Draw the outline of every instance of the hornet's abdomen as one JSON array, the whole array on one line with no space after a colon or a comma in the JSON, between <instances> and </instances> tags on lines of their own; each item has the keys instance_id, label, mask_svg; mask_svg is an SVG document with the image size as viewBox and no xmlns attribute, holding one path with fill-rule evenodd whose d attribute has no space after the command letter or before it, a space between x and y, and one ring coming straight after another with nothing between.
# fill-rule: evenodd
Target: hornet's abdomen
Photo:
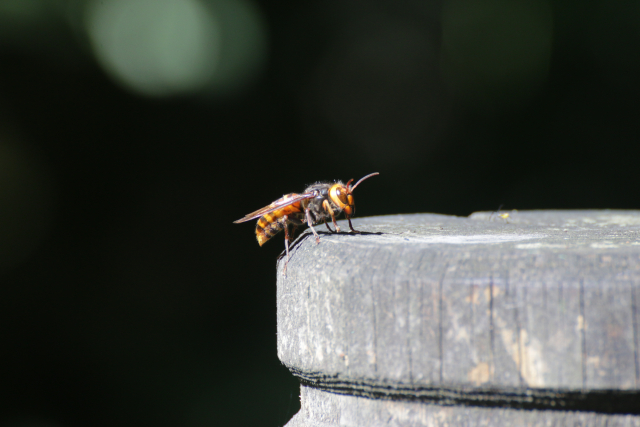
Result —
<instances>
[{"instance_id":1,"label":"hornet's abdomen","mask_svg":"<svg viewBox=\"0 0 640 427\"><path fill-rule=\"evenodd\" d=\"M304 216L300 201L266 214L259 218L256 225L256 237L259 244L261 246L271 238L284 229L285 225L284 215L288 215L288 221L295 220L303 220ZM292 197L293 196L297 196L297 194L289 194L273 202L270 206L275 205Z\"/></svg>"}]
</instances>

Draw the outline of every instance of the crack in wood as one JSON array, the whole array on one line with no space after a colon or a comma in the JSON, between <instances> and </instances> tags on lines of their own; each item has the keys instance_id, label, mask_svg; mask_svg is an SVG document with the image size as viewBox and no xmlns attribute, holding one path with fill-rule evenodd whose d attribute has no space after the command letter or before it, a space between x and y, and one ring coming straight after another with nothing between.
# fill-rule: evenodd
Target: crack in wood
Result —
<instances>
[{"instance_id":1,"label":"crack in wood","mask_svg":"<svg viewBox=\"0 0 640 427\"><path fill-rule=\"evenodd\" d=\"M584 284L583 279L580 280L579 301L581 322L580 327L581 346L582 354L581 358L582 370L582 386L585 390L587 386L587 379L586 366L587 362L586 335L585 331L586 327L585 309L584 294Z\"/></svg>"},{"instance_id":2,"label":"crack in wood","mask_svg":"<svg viewBox=\"0 0 640 427\"><path fill-rule=\"evenodd\" d=\"M448 261L444 266L443 271L441 278L439 282L439 360L440 364L439 369L439 382L443 384L443 376L444 358L443 351L444 353L443 340L443 324L444 320L443 307L443 285L449 264L448 265Z\"/></svg>"},{"instance_id":3,"label":"crack in wood","mask_svg":"<svg viewBox=\"0 0 640 427\"><path fill-rule=\"evenodd\" d=\"M635 385L637 388L640 384L640 364L638 352L638 321L636 299L636 293L634 288L630 288L631 296L632 320L633 339L633 343L635 370Z\"/></svg>"},{"instance_id":4,"label":"crack in wood","mask_svg":"<svg viewBox=\"0 0 640 427\"><path fill-rule=\"evenodd\" d=\"M397 383L387 383L380 381L343 379L337 376L330 376L316 372L304 372L293 367L288 367L292 373L300 379L302 385L332 393L377 399L412 401L419 401L447 406L458 405L477 407L495 407L533 410L574 411L613 414L640 415L640 391L596 390L587 392L578 390L515 388L501 387L500 389L482 388L469 388L450 386L431 387Z\"/></svg>"},{"instance_id":5,"label":"crack in wood","mask_svg":"<svg viewBox=\"0 0 640 427\"><path fill-rule=\"evenodd\" d=\"M490 349L490 353L491 367L490 372L495 373L495 345L494 314L493 308L494 299L493 301L494 293L494 281L493 276L490 276L489 291L489 329Z\"/></svg>"}]
</instances>

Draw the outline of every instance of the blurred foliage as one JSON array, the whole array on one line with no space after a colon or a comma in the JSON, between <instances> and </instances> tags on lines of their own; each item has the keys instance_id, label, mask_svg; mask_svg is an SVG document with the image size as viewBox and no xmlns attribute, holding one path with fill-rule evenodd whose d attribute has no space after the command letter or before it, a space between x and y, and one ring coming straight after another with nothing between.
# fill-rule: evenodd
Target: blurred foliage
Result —
<instances>
[{"instance_id":1,"label":"blurred foliage","mask_svg":"<svg viewBox=\"0 0 640 427\"><path fill-rule=\"evenodd\" d=\"M380 177L357 190L358 216L427 211L463 215L479 210L550 208L636 208L639 79L640 9L637 3L504 1L472 2L464 0L382 2L215 0L0 0L0 251L2 342L1 425L124 426L284 425L298 408L297 381L276 359L275 260L283 248L281 236L259 249L250 224L232 225L232 221L314 181L357 178L378 170Z\"/></svg>"}]
</instances>

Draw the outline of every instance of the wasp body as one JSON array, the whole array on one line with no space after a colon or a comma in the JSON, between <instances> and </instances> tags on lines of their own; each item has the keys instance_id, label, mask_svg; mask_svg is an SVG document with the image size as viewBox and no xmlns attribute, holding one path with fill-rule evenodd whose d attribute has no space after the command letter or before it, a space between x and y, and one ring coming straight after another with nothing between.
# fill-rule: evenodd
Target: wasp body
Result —
<instances>
[{"instance_id":1,"label":"wasp body","mask_svg":"<svg viewBox=\"0 0 640 427\"><path fill-rule=\"evenodd\" d=\"M320 241L319 237L313 226L323 221L330 232L334 232L327 223L330 218L336 228L335 232L341 232L335 218L344 212L349 224L351 231L356 232L351 223L351 217L355 212L355 205L352 192L362 181L372 176L378 175L377 171L362 178L355 185L351 186L353 179L348 181L346 185L339 181L333 183L319 183L313 184L306 188L302 194L291 193L286 195L263 208L249 214L233 223L240 223L259 218L256 227L256 237L260 246L284 229L285 233L285 245L288 261L289 257L289 246L290 236L289 227L292 226L291 236L298 225L307 224L311 229L316 239L316 244Z\"/></svg>"},{"instance_id":2,"label":"wasp body","mask_svg":"<svg viewBox=\"0 0 640 427\"><path fill-rule=\"evenodd\" d=\"M297 201L287 205L288 201L298 198L299 194L292 193L284 196L271 204L265 208L275 208L275 210L260 216L256 225L256 237L260 246L267 242L271 238L288 226L290 222L295 226L303 224L304 220L304 215L301 201ZM244 219L236 221L237 223L246 221Z\"/></svg>"}]
</instances>

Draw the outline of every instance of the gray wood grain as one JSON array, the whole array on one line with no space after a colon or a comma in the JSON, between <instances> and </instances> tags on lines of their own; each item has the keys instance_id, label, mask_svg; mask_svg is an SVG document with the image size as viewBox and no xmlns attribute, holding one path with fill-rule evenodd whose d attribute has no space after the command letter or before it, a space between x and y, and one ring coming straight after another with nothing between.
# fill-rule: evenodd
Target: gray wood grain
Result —
<instances>
[{"instance_id":1,"label":"gray wood grain","mask_svg":"<svg viewBox=\"0 0 640 427\"><path fill-rule=\"evenodd\" d=\"M286 278L282 273L284 258L278 263L278 354L282 362L308 384L322 389L377 397L382 395L407 400L411 395L444 404L472 401L511 405L514 401L544 407L548 405L590 407L588 392L601 393L599 403L612 390L623 394L615 396L619 403L602 403L602 412L630 411L639 388L638 319L637 306L640 301L640 211L532 211L512 213L508 223L483 211L466 218L428 214L402 215L355 219L354 226L366 234L322 234L319 246L305 232L293 246Z\"/></svg>"}]
</instances>

